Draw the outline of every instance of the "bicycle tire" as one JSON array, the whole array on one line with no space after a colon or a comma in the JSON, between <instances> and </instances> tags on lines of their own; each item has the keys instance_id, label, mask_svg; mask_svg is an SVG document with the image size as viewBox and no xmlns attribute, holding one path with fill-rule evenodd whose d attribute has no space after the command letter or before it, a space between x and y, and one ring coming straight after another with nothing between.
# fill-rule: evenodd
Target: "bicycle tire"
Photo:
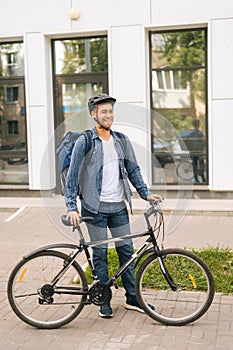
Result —
<instances>
[{"instance_id":1,"label":"bicycle tire","mask_svg":"<svg viewBox=\"0 0 233 350\"><path fill-rule=\"evenodd\" d=\"M183 180L188 181L192 180L193 176L194 176L193 171L192 162L187 160L183 160L185 161L182 161L177 165L176 170L177 176Z\"/></svg>"},{"instance_id":2,"label":"bicycle tire","mask_svg":"<svg viewBox=\"0 0 233 350\"><path fill-rule=\"evenodd\" d=\"M15 267L11 273L8 282L7 291L8 299L12 309L21 320L34 327L42 329L53 329L58 328L72 321L82 310L86 301L87 295L76 295L58 294L58 291L52 295L53 302L49 303L41 303L40 295L38 291L44 284L49 284L62 268L65 262L70 261L70 257L62 252L46 250L28 258L23 258ZM61 279L56 283L55 288L63 286L77 287L86 292L88 288L87 280L84 272L78 263L75 260Z\"/></svg>"},{"instance_id":3,"label":"bicycle tire","mask_svg":"<svg viewBox=\"0 0 233 350\"><path fill-rule=\"evenodd\" d=\"M137 298L139 303L145 312L153 319L165 325L180 326L188 324L198 319L209 309L214 297L214 281L210 269L203 260L191 252L178 248L176 249L166 249L161 251L165 265L171 277L178 287L177 291L172 291L161 271L157 254L153 253L141 265L136 275L135 282L135 289Z\"/></svg>"}]
</instances>

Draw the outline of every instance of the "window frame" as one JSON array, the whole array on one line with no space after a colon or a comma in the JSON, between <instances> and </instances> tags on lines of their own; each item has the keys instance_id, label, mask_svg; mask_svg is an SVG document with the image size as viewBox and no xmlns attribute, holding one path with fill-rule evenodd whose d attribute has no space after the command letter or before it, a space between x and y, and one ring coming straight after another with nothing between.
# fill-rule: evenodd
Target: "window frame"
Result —
<instances>
[{"instance_id":1,"label":"window frame","mask_svg":"<svg viewBox=\"0 0 233 350\"><path fill-rule=\"evenodd\" d=\"M103 71L97 72L95 71L91 72L87 72L68 74L56 74L56 60L55 43L56 41L71 40L81 40L85 39L89 40L95 38L107 38L107 46L108 44L108 34L100 35L85 36L75 37L66 37L53 39L51 43L52 55L53 78L53 82L54 110L55 111L54 116L54 128L56 129L63 121L63 115L61 105L62 107L62 84L77 83L87 83L98 82L96 83L102 82L104 91L108 94L108 71Z\"/></svg>"},{"instance_id":2,"label":"window frame","mask_svg":"<svg viewBox=\"0 0 233 350\"><path fill-rule=\"evenodd\" d=\"M15 136L19 134L19 124L18 120L7 120L7 135L10 136ZM10 132L10 129L12 129L12 132Z\"/></svg>"}]
</instances>

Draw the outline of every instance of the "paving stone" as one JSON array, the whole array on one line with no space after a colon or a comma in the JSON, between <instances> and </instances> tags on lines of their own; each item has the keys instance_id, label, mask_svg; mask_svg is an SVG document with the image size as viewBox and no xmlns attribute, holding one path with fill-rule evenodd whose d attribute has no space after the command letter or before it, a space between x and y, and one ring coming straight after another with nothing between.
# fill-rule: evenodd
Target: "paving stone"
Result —
<instances>
[{"instance_id":1,"label":"paving stone","mask_svg":"<svg viewBox=\"0 0 233 350\"><path fill-rule=\"evenodd\" d=\"M142 350L165 350L169 349L178 350L233 350L233 296L227 296L217 293L211 307L205 315L194 323L183 327L169 327L158 323L146 315L124 309L123 305L125 298L123 289L113 290L112 304L114 315L113 319L103 320L98 317L99 308L95 305L85 306L79 316L69 324L59 329L51 330L39 330L27 325L17 318L9 306L6 291L10 272L23 255L41 246L58 242L72 242L63 235L51 222L43 208L27 208L17 217L8 223L4 222L7 217L6 212L0 212L1 228L0 255L3 268L0 277L0 350L34 350L46 348L50 350L109 350L113 349Z\"/></svg>"}]
</instances>

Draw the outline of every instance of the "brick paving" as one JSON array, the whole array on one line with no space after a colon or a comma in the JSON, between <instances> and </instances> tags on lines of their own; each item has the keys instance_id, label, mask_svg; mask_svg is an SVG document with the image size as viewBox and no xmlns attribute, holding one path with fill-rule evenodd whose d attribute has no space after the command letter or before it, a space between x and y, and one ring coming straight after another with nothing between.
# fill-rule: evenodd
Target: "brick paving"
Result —
<instances>
[{"instance_id":1,"label":"brick paving","mask_svg":"<svg viewBox=\"0 0 233 350\"><path fill-rule=\"evenodd\" d=\"M122 305L124 301L124 293L123 289L113 290L112 306L115 316L111 319L106 320L98 318L98 307L93 305L84 307L83 311L73 322L62 328L55 330L38 330L25 324L16 317L9 307L6 295L6 285L10 271L24 254L43 245L61 242L70 242L69 238L64 237L48 216L45 210L40 207L27 207L17 216L8 222L5 220L12 215L12 210L7 209L0 211L1 233L0 249L1 263L0 288L0 350L15 350L21 349L25 350L49 348L49 350L98 349L110 350L115 349L141 350L142 349L153 350L180 349L178 350L214 349L229 350L233 349L233 296L228 296L216 294L212 305L207 313L200 319L194 323L183 327L168 327L157 323L144 314L125 310ZM180 234L176 231L168 237L166 246L179 245L181 241L186 246L204 246L208 241L212 245L216 244L229 245L229 237L224 235L226 231L230 234L231 222L229 217L213 217L209 218L196 216L187 218L180 230ZM188 235L192 238L194 231L198 229L198 223L202 220L202 229L212 223L213 228L205 231L208 236L204 238L201 231L202 240L189 241L183 232L189 227ZM225 225L226 229L222 231L221 240L217 243L214 227L217 231L219 226ZM139 218L133 217L134 224L142 223Z\"/></svg>"}]
</instances>

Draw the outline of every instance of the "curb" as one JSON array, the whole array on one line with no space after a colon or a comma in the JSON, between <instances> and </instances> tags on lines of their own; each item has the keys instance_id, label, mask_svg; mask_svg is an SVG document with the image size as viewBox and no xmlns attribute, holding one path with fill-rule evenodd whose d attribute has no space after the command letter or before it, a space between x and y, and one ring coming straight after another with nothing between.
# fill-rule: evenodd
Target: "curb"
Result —
<instances>
[{"instance_id":1,"label":"curb","mask_svg":"<svg viewBox=\"0 0 233 350\"><path fill-rule=\"evenodd\" d=\"M186 215L214 215L229 216L233 216L233 200L230 199L226 200L220 199L216 200L212 199L192 199L188 200L184 199L166 199L161 203L161 207L164 213L168 214L177 215L186 212ZM52 198L45 198L12 197L0 197L0 210L3 211L18 209L22 207L38 207L43 208L50 207L59 207L65 210L64 197L60 196L57 196ZM141 199L137 198L133 198L133 213L141 213L147 209L149 204L145 201Z\"/></svg>"}]
</instances>

